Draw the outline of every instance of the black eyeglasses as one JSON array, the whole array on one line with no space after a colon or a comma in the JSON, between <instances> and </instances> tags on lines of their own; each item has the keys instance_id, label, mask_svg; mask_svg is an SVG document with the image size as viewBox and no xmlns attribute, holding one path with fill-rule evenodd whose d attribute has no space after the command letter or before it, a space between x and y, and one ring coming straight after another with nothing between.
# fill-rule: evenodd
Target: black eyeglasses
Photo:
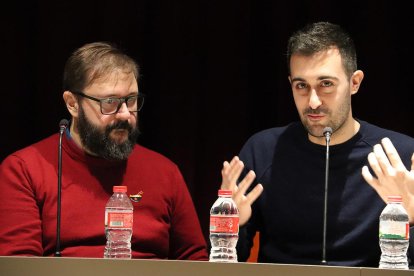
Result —
<instances>
[{"instance_id":1,"label":"black eyeglasses","mask_svg":"<svg viewBox=\"0 0 414 276\"><path fill-rule=\"evenodd\" d=\"M137 112L141 110L144 102L144 96L142 93L119 98L113 98L113 97L101 99L95 98L91 96L87 95L82 92L75 91L71 91L71 93L93 100L100 103L100 109L102 114L107 115L116 114L119 110L122 104L125 102L129 111L132 112Z\"/></svg>"}]
</instances>

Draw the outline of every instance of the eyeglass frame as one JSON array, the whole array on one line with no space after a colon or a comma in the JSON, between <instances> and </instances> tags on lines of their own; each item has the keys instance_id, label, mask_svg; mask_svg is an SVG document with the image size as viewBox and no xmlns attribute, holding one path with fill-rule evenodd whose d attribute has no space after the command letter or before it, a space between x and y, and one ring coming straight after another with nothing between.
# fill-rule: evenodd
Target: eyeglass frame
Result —
<instances>
[{"instance_id":1,"label":"eyeglass frame","mask_svg":"<svg viewBox=\"0 0 414 276\"><path fill-rule=\"evenodd\" d=\"M123 103L127 104L127 108L128 108L127 101L131 98L136 97L137 99L137 110L135 111L131 111L128 109L129 113L130 112L138 112L142 109L144 102L145 94L141 93L118 98L114 97L103 98L101 99L93 97L84 93L85 92L77 91L72 91L70 90L71 93L100 103L100 110L103 115L112 115L118 113ZM104 113L102 107L102 101L107 100L109 99L115 100L119 100L118 106L117 107L115 111L111 113ZM139 102L142 102L140 106L138 107Z\"/></svg>"}]
</instances>

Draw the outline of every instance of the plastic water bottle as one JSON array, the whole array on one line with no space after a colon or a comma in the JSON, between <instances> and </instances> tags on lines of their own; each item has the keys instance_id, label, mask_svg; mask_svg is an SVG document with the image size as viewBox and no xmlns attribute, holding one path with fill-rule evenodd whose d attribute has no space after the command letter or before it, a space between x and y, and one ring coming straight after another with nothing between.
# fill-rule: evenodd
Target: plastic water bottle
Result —
<instances>
[{"instance_id":1,"label":"plastic water bottle","mask_svg":"<svg viewBox=\"0 0 414 276\"><path fill-rule=\"evenodd\" d=\"M232 198L232 191L228 190L218 190L218 198L210 209L210 238L211 248L209 260L211 262L237 262L237 257L236 246L239 235L239 211L235 203Z\"/></svg>"},{"instance_id":2,"label":"plastic water bottle","mask_svg":"<svg viewBox=\"0 0 414 276\"><path fill-rule=\"evenodd\" d=\"M402 204L402 196L388 196L387 204L380 216L379 236L381 251L382 251L379 268L394 269L408 269L407 252L409 244L409 222L408 215Z\"/></svg>"},{"instance_id":3,"label":"plastic water bottle","mask_svg":"<svg viewBox=\"0 0 414 276\"><path fill-rule=\"evenodd\" d=\"M113 194L106 204L105 213L105 232L107 241L104 253L104 258L118 258L131 259L131 242L133 219L133 206L129 198L126 193L127 191L127 186L113 186Z\"/></svg>"}]
</instances>

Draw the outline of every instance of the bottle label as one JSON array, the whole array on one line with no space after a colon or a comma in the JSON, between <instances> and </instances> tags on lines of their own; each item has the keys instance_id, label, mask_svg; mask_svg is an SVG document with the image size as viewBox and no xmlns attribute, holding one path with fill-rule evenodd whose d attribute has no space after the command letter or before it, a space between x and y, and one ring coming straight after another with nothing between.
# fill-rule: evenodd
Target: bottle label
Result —
<instances>
[{"instance_id":1,"label":"bottle label","mask_svg":"<svg viewBox=\"0 0 414 276\"><path fill-rule=\"evenodd\" d=\"M237 216L229 216L211 215L210 218L210 232L217 233L238 233L239 229L239 217Z\"/></svg>"},{"instance_id":2,"label":"bottle label","mask_svg":"<svg viewBox=\"0 0 414 276\"><path fill-rule=\"evenodd\" d=\"M380 238L389 239L409 239L409 223L405 222L391 221L384 221L380 223L379 236Z\"/></svg>"},{"instance_id":3,"label":"bottle label","mask_svg":"<svg viewBox=\"0 0 414 276\"><path fill-rule=\"evenodd\" d=\"M115 228L132 228L133 222L133 213L131 212L106 212L105 221L105 225L106 227Z\"/></svg>"}]
</instances>

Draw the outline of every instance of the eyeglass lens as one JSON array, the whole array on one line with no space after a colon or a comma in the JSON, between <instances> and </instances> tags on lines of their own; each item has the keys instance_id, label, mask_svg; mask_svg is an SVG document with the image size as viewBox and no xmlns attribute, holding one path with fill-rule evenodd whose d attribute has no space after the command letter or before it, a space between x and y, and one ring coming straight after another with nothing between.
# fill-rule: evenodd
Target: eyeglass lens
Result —
<instances>
[{"instance_id":1,"label":"eyeglass lens","mask_svg":"<svg viewBox=\"0 0 414 276\"><path fill-rule=\"evenodd\" d=\"M129 96L131 97L124 98L118 99L120 98L110 98L101 100L101 104L102 112L107 114L110 113L116 113L124 102L126 102L127 107L130 112L136 112L140 110L143 104L143 98L139 98L138 96Z\"/></svg>"}]
</instances>

